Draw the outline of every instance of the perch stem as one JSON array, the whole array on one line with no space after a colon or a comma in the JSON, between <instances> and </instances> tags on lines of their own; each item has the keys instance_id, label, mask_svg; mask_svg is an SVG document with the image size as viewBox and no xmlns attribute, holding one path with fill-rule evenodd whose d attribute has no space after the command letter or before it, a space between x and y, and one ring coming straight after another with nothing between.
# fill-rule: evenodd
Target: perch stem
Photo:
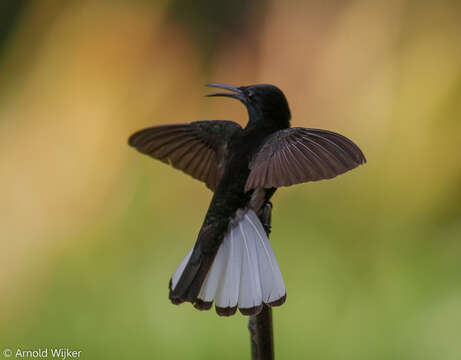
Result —
<instances>
[{"instance_id":1,"label":"perch stem","mask_svg":"<svg viewBox=\"0 0 461 360\"><path fill-rule=\"evenodd\" d=\"M272 317L272 309L268 306L264 305L262 311L257 315L250 317L249 324L249 328L251 340L251 344L252 360L274 360L274 355Z\"/></svg>"},{"instance_id":2,"label":"perch stem","mask_svg":"<svg viewBox=\"0 0 461 360\"><path fill-rule=\"evenodd\" d=\"M252 360L274 360L273 330L272 311L271 307L263 304L263 308L259 314L250 317L248 327L250 334ZM267 201L259 217L265 229L268 237L270 233L272 204Z\"/></svg>"}]
</instances>

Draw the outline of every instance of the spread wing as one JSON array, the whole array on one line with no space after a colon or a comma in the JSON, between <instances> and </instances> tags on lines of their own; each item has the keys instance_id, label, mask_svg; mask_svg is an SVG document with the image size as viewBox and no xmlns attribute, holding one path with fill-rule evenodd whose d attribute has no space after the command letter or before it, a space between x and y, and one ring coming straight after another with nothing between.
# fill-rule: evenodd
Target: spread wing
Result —
<instances>
[{"instance_id":1,"label":"spread wing","mask_svg":"<svg viewBox=\"0 0 461 360\"><path fill-rule=\"evenodd\" d=\"M305 182L332 178L356 167L366 162L365 157L357 145L347 138L337 133L325 130L302 128L289 128L277 132L269 136L250 162L250 174L245 187L246 191L257 188L266 188L287 186Z\"/></svg>"},{"instance_id":2,"label":"spread wing","mask_svg":"<svg viewBox=\"0 0 461 360\"><path fill-rule=\"evenodd\" d=\"M240 124L230 121L216 120L218 121L200 121L187 123L157 126L144 129L135 133L129 138L128 143L139 151L163 162L168 163L197 179L206 183L207 187L214 191L220 181L224 168L227 152L227 143L235 132L241 130Z\"/></svg>"}]
</instances>

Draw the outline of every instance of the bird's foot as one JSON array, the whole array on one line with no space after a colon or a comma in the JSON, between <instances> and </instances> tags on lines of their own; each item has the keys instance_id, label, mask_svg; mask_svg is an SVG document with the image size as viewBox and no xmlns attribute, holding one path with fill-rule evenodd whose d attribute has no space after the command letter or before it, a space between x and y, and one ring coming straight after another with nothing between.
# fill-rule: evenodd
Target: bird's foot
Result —
<instances>
[{"instance_id":1,"label":"bird's foot","mask_svg":"<svg viewBox=\"0 0 461 360\"><path fill-rule=\"evenodd\" d=\"M271 232L271 221L272 203L269 201L267 201L262 209L260 216L260 219L265 230L268 236Z\"/></svg>"}]
</instances>

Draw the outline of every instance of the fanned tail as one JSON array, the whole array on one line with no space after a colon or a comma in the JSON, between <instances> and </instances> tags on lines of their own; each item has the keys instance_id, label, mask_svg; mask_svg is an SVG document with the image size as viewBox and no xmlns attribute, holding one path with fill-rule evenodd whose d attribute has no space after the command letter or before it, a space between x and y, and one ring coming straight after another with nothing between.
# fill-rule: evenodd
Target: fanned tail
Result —
<instances>
[{"instance_id":1,"label":"fanned tail","mask_svg":"<svg viewBox=\"0 0 461 360\"><path fill-rule=\"evenodd\" d=\"M283 304L286 298L286 290L278 264L268 238L262 225L255 212L250 209L237 211L236 218L232 221L211 265L204 278L197 294L191 298L184 300L193 302L195 307L202 310L210 309L214 300L217 313L223 316L234 315L238 307L242 314L247 315L257 314L261 310L263 303L272 306L278 306ZM188 264L193 253L192 249L186 256L172 276L170 284L170 297L175 304L182 301L174 301L172 295L182 277L187 275Z\"/></svg>"}]
</instances>

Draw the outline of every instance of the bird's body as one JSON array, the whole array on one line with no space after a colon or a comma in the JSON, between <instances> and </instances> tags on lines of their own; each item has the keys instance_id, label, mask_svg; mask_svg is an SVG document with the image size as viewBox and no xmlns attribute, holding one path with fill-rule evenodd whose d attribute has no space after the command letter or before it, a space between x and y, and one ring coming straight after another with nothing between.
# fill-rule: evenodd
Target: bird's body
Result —
<instances>
[{"instance_id":1,"label":"bird's body","mask_svg":"<svg viewBox=\"0 0 461 360\"><path fill-rule=\"evenodd\" d=\"M270 199L264 195L269 192L271 197L275 189L271 191L261 188L250 191L245 191L245 185L248 179L250 173L249 166L250 161L258 151L264 139L271 134L269 131L262 132L258 132L258 128L253 129L245 129L235 132L229 142L228 147L228 155L225 162L226 164L222 178L215 192L205 218L203 226L219 223L224 220L223 226L227 227L229 219L234 216L237 210L251 205L252 208L257 214L265 202ZM257 201L262 196L265 201ZM275 128L272 132L278 131Z\"/></svg>"},{"instance_id":2,"label":"bird's body","mask_svg":"<svg viewBox=\"0 0 461 360\"><path fill-rule=\"evenodd\" d=\"M243 314L253 314L259 311L263 302L270 305L280 305L285 299L285 289L277 263L263 228L262 217L271 197L279 186L330 178L357 166L365 160L359 148L349 140L336 133L316 129L290 128L290 112L284 95L279 89L271 85L256 85L239 88L218 84L210 86L224 88L234 93L217 93L210 96L226 96L236 98L246 105L249 115L249 123L244 129L231 121L202 121L194 123L154 127L139 131L130 138L129 143L140 151L166 162L205 182L214 192L212 199L194 247L178 268L170 281L170 299L177 304L186 301L191 302L199 309L209 309L214 299L219 315L232 315L238 306Z\"/></svg>"},{"instance_id":3,"label":"bird's body","mask_svg":"<svg viewBox=\"0 0 461 360\"><path fill-rule=\"evenodd\" d=\"M256 126L234 132L228 143L223 174L213 196L206 215L192 256L194 261L194 255L201 258L201 266L193 282L189 285L191 281L185 277L183 282L180 281L176 289L177 295L173 293L171 297L173 301L178 298L182 300L194 302L204 278L227 231L231 220L235 218L237 211L250 208L259 215L264 205L275 192L276 188L268 189L260 188L245 192L245 185L250 174L249 165L250 160L259 149L264 139L277 129L265 129L261 130ZM181 288L183 283L188 287L188 292L181 293Z\"/></svg>"}]
</instances>

